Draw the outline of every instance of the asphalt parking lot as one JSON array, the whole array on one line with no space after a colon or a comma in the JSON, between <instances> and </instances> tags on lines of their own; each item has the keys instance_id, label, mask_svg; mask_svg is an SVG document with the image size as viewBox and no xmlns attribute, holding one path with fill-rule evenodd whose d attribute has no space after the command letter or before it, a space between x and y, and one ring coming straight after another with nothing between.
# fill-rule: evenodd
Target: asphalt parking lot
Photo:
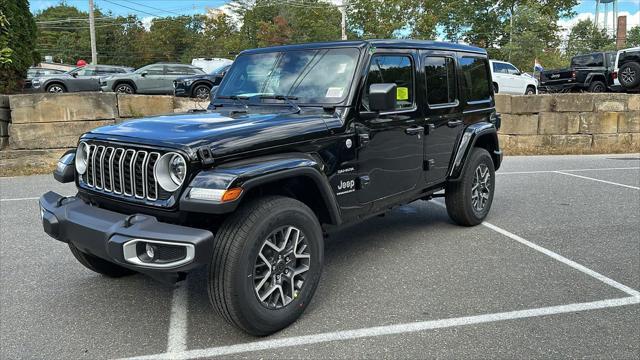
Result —
<instances>
[{"instance_id":1,"label":"asphalt parking lot","mask_svg":"<svg viewBox=\"0 0 640 360\"><path fill-rule=\"evenodd\" d=\"M508 157L498 174L493 208L485 224L470 229L453 225L438 202L418 202L331 235L326 241L324 273L315 297L304 315L293 326L267 338L254 338L237 330L215 315L207 300L204 271L197 272L174 288L140 275L113 280L94 274L77 263L65 245L46 236L41 228L36 197L51 189L70 196L75 188L56 183L51 176L0 178L0 359L31 358L64 359L77 358L208 358L221 355L227 358L558 358L574 357L640 359L640 154L623 155Z\"/></svg>"}]
</instances>

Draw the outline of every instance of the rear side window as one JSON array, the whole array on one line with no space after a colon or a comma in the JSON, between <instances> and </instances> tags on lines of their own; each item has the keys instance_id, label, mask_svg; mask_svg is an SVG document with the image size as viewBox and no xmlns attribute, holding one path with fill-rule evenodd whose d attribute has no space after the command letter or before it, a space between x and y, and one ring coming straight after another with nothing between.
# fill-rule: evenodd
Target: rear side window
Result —
<instances>
[{"instance_id":1,"label":"rear side window","mask_svg":"<svg viewBox=\"0 0 640 360\"><path fill-rule=\"evenodd\" d=\"M487 62L485 58L466 56L460 58L460 65L462 73L464 90L467 95L467 102L488 100L491 98L490 85Z\"/></svg>"},{"instance_id":2,"label":"rear side window","mask_svg":"<svg viewBox=\"0 0 640 360\"><path fill-rule=\"evenodd\" d=\"M185 67L179 66L172 66L170 65L166 67L166 74L169 75L184 75L193 74L188 70L190 69Z\"/></svg>"},{"instance_id":3,"label":"rear side window","mask_svg":"<svg viewBox=\"0 0 640 360\"><path fill-rule=\"evenodd\" d=\"M455 103L456 99L456 86L455 63L453 58L449 57L425 57L425 78L427 93L427 100L429 105L438 105Z\"/></svg>"},{"instance_id":4,"label":"rear side window","mask_svg":"<svg viewBox=\"0 0 640 360\"><path fill-rule=\"evenodd\" d=\"M398 55L376 55L371 60L363 101L368 106L368 96L370 85L380 83L395 83L397 86L397 102L396 109L412 108L414 99L413 88L413 75L414 71L410 56Z\"/></svg>"},{"instance_id":5,"label":"rear side window","mask_svg":"<svg viewBox=\"0 0 640 360\"><path fill-rule=\"evenodd\" d=\"M573 58L571 63L572 67L580 66L587 67L595 67L604 66L604 57L602 53L598 53L596 54L592 54L577 56Z\"/></svg>"}]
</instances>

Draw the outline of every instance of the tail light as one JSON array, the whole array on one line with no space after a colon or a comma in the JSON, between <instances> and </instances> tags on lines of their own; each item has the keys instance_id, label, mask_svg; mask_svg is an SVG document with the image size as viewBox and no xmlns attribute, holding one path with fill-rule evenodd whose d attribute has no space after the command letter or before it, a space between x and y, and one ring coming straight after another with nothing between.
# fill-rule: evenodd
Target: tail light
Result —
<instances>
[{"instance_id":1,"label":"tail light","mask_svg":"<svg viewBox=\"0 0 640 360\"><path fill-rule=\"evenodd\" d=\"M576 72L574 71L572 71L571 75L574 80L576 77Z\"/></svg>"}]
</instances>

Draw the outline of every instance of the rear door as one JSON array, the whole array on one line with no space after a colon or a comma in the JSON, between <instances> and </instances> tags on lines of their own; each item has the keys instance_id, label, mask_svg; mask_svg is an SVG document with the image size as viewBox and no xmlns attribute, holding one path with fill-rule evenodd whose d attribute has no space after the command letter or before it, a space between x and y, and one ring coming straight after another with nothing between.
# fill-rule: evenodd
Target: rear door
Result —
<instances>
[{"instance_id":1,"label":"rear door","mask_svg":"<svg viewBox=\"0 0 640 360\"><path fill-rule=\"evenodd\" d=\"M494 81L498 86L498 93L511 93L512 91L510 84L510 79L506 68L505 63L495 61L491 63L493 72L492 71L492 76Z\"/></svg>"},{"instance_id":2,"label":"rear door","mask_svg":"<svg viewBox=\"0 0 640 360\"><path fill-rule=\"evenodd\" d=\"M422 107L425 118L427 133L424 144L425 170L425 181L429 184L441 182L446 178L451 158L457 139L464 128L461 103L459 99L457 60L455 52L431 51L421 51L425 100Z\"/></svg>"}]
</instances>

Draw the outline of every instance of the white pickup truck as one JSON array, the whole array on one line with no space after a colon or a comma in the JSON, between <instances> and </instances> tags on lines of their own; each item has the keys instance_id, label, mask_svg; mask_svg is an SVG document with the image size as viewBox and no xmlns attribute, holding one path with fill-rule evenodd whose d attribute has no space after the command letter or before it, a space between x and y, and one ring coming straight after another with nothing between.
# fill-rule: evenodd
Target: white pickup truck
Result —
<instances>
[{"instance_id":1,"label":"white pickup truck","mask_svg":"<svg viewBox=\"0 0 640 360\"><path fill-rule=\"evenodd\" d=\"M491 71L493 80L493 87L494 93L499 93L525 95L530 95L537 94L538 90L538 81L530 75L523 73L510 63L496 60L490 60Z\"/></svg>"}]
</instances>

